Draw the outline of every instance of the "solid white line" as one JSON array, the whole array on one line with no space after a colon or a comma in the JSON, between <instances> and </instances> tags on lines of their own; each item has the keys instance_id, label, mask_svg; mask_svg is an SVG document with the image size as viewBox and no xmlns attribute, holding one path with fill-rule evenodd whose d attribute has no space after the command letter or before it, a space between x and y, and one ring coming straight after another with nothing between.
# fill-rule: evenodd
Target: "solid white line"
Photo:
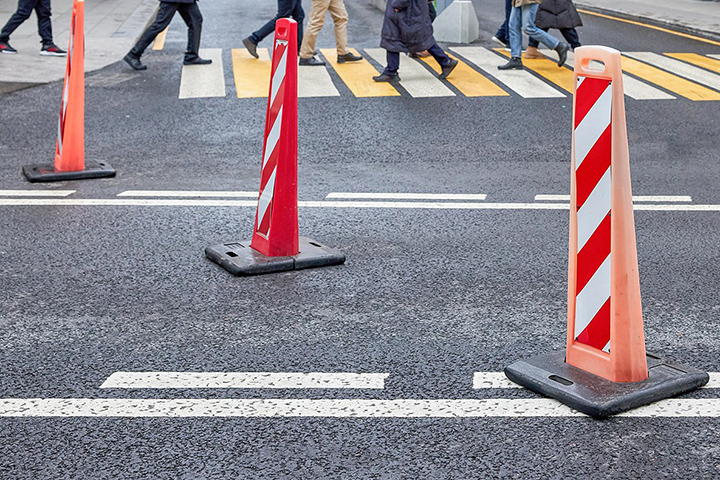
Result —
<instances>
[{"instance_id":1,"label":"solid white line","mask_svg":"<svg viewBox=\"0 0 720 480\"><path fill-rule=\"evenodd\" d=\"M577 338L588 326L606 302L611 296L611 254L604 261L581 291L576 293L575 324L574 338Z\"/></svg>"},{"instance_id":2,"label":"solid white line","mask_svg":"<svg viewBox=\"0 0 720 480\"><path fill-rule=\"evenodd\" d=\"M656 195L654 196L633 196L632 199L636 202L692 202L691 196L682 196ZM534 201L570 201L570 195L539 194L535 196Z\"/></svg>"},{"instance_id":3,"label":"solid white line","mask_svg":"<svg viewBox=\"0 0 720 480\"><path fill-rule=\"evenodd\" d=\"M215 198L258 198L258 191L156 191L144 190L132 191L123 191L116 196L121 197L182 197Z\"/></svg>"},{"instance_id":4,"label":"solid white line","mask_svg":"<svg viewBox=\"0 0 720 480\"><path fill-rule=\"evenodd\" d=\"M584 160L611 123L612 99L612 85L609 85L591 108L575 130L574 140L575 142L575 169L578 170Z\"/></svg>"},{"instance_id":5,"label":"solid white line","mask_svg":"<svg viewBox=\"0 0 720 480\"><path fill-rule=\"evenodd\" d=\"M569 204L549 203L489 203L467 202L389 202L335 201L299 201L297 206L309 208L345 208L362 209L366 208L385 209L445 209L468 210L569 210ZM216 200L134 199L33 199L28 198L8 199L0 199L0 206L130 206L153 207L257 207L257 201L237 200ZM720 205L685 205L681 204L667 205L640 204L634 206L634 211L683 211L706 212L720 212Z\"/></svg>"},{"instance_id":6,"label":"solid white line","mask_svg":"<svg viewBox=\"0 0 720 480\"><path fill-rule=\"evenodd\" d=\"M200 56L206 58L211 59L213 63L210 65L197 65L183 66L182 71L179 98L184 99L195 98L226 97L226 90L222 56L222 49L216 48L201 48L199 51Z\"/></svg>"},{"instance_id":7,"label":"solid white line","mask_svg":"<svg viewBox=\"0 0 720 480\"><path fill-rule=\"evenodd\" d=\"M411 96L416 98L439 97L450 97L456 95L447 86L432 73L417 61L401 53L400 62L399 75L401 79L400 84ZM377 62L383 65L386 63L386 50L377 48L365 49L365 52Z\"/></svg>"},{"instance_id":8,"label":"solid white line","mask_svg":"<svg viewBox=\"0 0 720 480\"><path fill-rule=\"evenodd\" d=\"M66 197L75 193L75 190L0 190L0 196L5 197Z\"/></svg>"},{"instance_id":9,"label":"solid white line","mask_svg":"<svg viewBox=\"0 0 720 480\"><path fill-rule=\"evenodd\" d=\"M37 398L31 399L12 398L0 400L0 417L110 417L141 418L154 417L177 418L210 417L279 418L461 418L504 417L571 417L586 418L586 416L552 399L543 398L527 399L451 399L433 400L411 399L389 400L363 399L123 399ZM720 418L720 399L669 399L624 413L622 417L667 417L672 418L705 417Z\"/></svg>"},{"instance_id":10,"label":"solid white line","mask_svg":"<svg viewBox=\"0 0 720 480\"><path fill-rule=\"evenodd\" d=\"M720 91L720 76L703 69L678 60L651 52L623 52L623 54L628 56L655 66L680 76L715 89Z\"/></svg>"},{"instance_id":11,"label":"solid white line","mask_svg":"<svg viewBox=\"0 0 720 480\"><path fill-rule=\"evenodd\" d=\"M301 66L298 67L298 97L302 98L323 97L339 97L340 93L335 86L326 68L321 66Z\"/></svg>"},{"instance_id":12,"label":"solid white line","mask_svg":"<svg viewBox=\"0 0 720 480\"><path fill-rule=\"evenodd\" d=\"M418 193L363 193L341 192L332 192L327 195L325 199L401 199L424 200L485 200L488 194L440 194Z\"/></svg>"},{"instance_id":13,"label":"solid white line","mask_svg":"<svg viewBox=\"0 0 720 480\"><path fill-rule=\"evenodd\" d=\"M503 372L474 372L473 379L473 389L497 389L518 388L522 388L521 386L509 380Z\"/></svg>"},{"instance_id":14,"label":"solid white line","mask_svg":"<svg viewBox=\"0 0 720 480\"><path fill-rule=\"evenodd\" d=\"M482 47L451 47L450 50L460 55L488 74L495 78L524 98L563 98L565 95L525 70L514 70L500 71L497 67L506 63L508 59L500 56Z\"/></svg>"},{"instance_id":15,"label":"solid white line","mask_svg":"<svg viewBox=\"0 0 720 480\"><path fill-rule=\"evenodd\" d=\"M257 372L115 372L99 388L148 389L200 388L257 389L384 389L384 383L389 374L382 373L282 373Z\"/></svg>"}]
</instances>

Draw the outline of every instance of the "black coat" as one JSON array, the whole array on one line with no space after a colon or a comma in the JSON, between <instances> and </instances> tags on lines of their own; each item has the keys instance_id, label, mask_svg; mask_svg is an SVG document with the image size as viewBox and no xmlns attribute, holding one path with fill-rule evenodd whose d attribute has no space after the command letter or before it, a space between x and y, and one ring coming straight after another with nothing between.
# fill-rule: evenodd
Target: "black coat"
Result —
<instances>
[{"instance_id":1,"label":"black coat","mask_svg":"<svg viewBox=\"0 0 720 480\"><path fill-rule=\"evenodd\" d=\"M551 28L558 29L570 29L578 26L582 26L582 21L572 1L570 0L543 0L538 10L535 22L539 28L547 29Z\"/></svg>"},{"instance_id":2,"label":"black coat","mask_svg":"<svg viewBox=\"0 0 720 480\"><path fill-rule=\"evenodd\" d=\"M162 3L170 3L189 4L194 3L198 0L158 0Z\"/></svg>"},{"instance_id":3,"label":"black coat","mask_svg":"<svg viewBox=\"0 0 720 480\"><path fill-rule=\"evenodd\" d=\"M381 47L394 52L420 52L431 48L435 43L433 32L432 22L430 18L427 0L388 0L381 35Z\"/></svg>"}]
</instances>

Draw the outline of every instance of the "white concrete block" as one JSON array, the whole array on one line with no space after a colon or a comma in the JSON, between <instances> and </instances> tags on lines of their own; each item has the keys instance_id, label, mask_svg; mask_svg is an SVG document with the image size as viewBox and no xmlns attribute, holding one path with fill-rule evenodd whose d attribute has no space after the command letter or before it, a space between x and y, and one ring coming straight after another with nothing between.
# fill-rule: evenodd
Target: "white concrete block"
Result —
<instances>
[{"instance_id":1,"label":"white concrete block","mask_svg":"<svg viewBox=\"0 0 720 480\"><path fill-rule=\"evenodd\" d=\"M467 44L471 43L479 38L479 24L477 15L471 1L467 0L456 0L447 7L437 18L434 23L435 38L437 41Z\"/></svg>"}]
</instances>

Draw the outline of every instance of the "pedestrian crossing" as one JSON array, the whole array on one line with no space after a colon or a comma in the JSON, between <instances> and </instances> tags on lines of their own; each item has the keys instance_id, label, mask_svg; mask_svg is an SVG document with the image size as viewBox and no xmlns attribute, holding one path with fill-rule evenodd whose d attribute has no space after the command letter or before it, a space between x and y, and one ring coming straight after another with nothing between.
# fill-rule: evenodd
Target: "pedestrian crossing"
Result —
<instances>
[{"instance_id":1,"label":"pedestrian crossing","mask_svg":"<svg viewBox=\"0 0 720 480\"><path fill-rule=\"evenodd\" d=\"M416 59L400 55L400 81L395 83L376 83L371 78L379 74L386 63L386 51L377 47L350 51L364 58L358 62L338 63L335 49L320 49L321 53L327 63L326 67L300 66L298 70L298 93L300 98L344 97L363 98L393 97L426 98L459 97L517 97L533 99L567 98L572 95L574 56L570 53L565 67L557 67L555 52L543 50L547 57L543 59L524 59L525 70L500 71L497 67L505 63L509 55L506 49L493 49L477 46L449 47L448 54L460 62L447 80L438 79L440 68L432 57ZM663 100L720 101L720 54L676 53L623 52L623 80L627 97L636 100ZM259 59L254 58L243 48L231 49L230 56L235 95L227 88L222 49L202 49L201 56L213 59L212 66L185 66L182 71L179 99L188 99L235 96L240 99L267 98L271 67L270 52L265 48L258 48Z\"/></svg>"}]
</instances>

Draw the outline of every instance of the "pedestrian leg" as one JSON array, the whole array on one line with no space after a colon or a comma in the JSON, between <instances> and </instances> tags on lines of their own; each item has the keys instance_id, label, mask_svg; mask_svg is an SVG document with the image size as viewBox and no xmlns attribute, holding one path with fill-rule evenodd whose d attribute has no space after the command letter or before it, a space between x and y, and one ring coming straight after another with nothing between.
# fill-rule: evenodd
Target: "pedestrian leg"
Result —
<instances>
[{"instance_id":1,"label":"pedestrian leg","mask_svg":"<svg viewBox=\"0 0 720 480\"><path fill-rule=\"evenodd\" d=\"M296 0L291 17L297 22L297 28L298 52L301 47L304 35L303 34L303 27L305 15L304 11L302 7L302 0Z\"/></svg>"},{"instance_id":2,"label":"pedestrian leg","mask_svg":"<svg viewBox=\"0 0 720 480\"><path fill-rule=\"evenodd\" d=\"M521 7L522 23L522 31L532 38L544 44L549 48L554 49L558 46L559 42L558 40L545 31L539 28L535 24L535 19L539 5L540 4L532 4Z\"/></svg>"},{"instance_id":3,"label":"pedestrian leg","mask_svg":"<svg viewBox=\"0 0 720 480\"><path fill-rule=\"evenodd\" d=\"M301 59L308 59L314 56L317 37L324 25L325 15L332 0L313 0L309 20L306 31L306 34L304 35L299 54Z\"/></svg>"},{"instance_id":4,"label":"pedestrian leg","mask_svg":"<svg viewBox=\"0 0 720 480\"><path fill-rule=\"evenodd\" d=\"M387 61L387 65L383 73L390 76L394 76L398 75L399 66L400 64L400 56L399 52L395 52L387 51L386 57Z\"/></svg>"},{"instance_id":5,"label":"pedestrian leg","mask_svg":"<svg viewBox=\"0 0 720 480\"><path fill-rule=\"evenodd\" d=\"M278 0L278 10L276 16L265 24L258 30L252 33L248 38L255 45L259 44L262 40L273 32L274 32L276 21L281 18L285 18L292 17L297 3L302 0Z\"/></svg>"},{"instance_id":6,"label":"pedestrian leg","mask_svg":"<svg viewBox=\"0 0 720 480\"><path fill-rule=\"evenodd\" d=\"M203 18L198 6L196 2L189 4L181 4L179 7L179 12L188 27L188 43L184 61L187 62L191 62L199 58L199 50L201 37Z\"/></svg>"},{"instance_id":7,"label":"pedestrian leg","mask_svg":"<svg viewBox=\"0 0 720 480\"><path fill-rule=\"evenodd\" d=\"M16 11L4 26L0 32L0 42L8 42L11 34L25 21L29 18L32 12L39 0L19 0L18 7Z\"/></svg>"},{"instance_id":8,"label":"pedestrian leg","mask_svg":"<svg viewBox=\"0 0 720 480\"><path fill-rule=\"evenodd\" d=\"M337 55L340 57L349 53L348 46L347 26L348 20L348 14L343 0L331 0L329 9L334 25L334 29L336 41Z\"/></svg>"},{"instance_id":9,"label":"pedestrian leg","mask_svg":"<svg viewBox=\"0 0 720 480\"><path fill-rule=\"evenodd\" d=\"M449 66L452 62L450 58L436 42L433 46L428 49L428 51L435 59L441 67L445 67Z\"/></svg>"},{"instance_id":10,"label":"pedestrian leg","mask_svg":"<svg viewBox=\"0 0 720 480\"><path fill-rule=\"evenodd\" d=\"M578 32L574 27L569 29L560 29L561 33L573 49L580 47L581 45Z\"/></svg>"},{"instance_id":11,"label":"pedestrian leg","mask_svg":"<svg viewBox=\"0 0 720 480\"><path fill-rule=\"evenodd\" d=\"M36 5L35 10L37 16L38 28L38 32L41 38L42 44L45 46L53 45L53 41L51 17L51 0L39 0Z\"/></svg>"},{"instance_id":12,"label":"pedestrian leg","mask_svg":"<svg viewBox=\"0 0 720 480\"><path fill-rule=\"evenodd\" d=\"M128 55L135 59L139 59L150 44L154 41L158 34L159 34L167 28L171 22L174 15L178 8L178 4L161 2L155 21L146 30Z\"/></svg>"}]
</instances>

